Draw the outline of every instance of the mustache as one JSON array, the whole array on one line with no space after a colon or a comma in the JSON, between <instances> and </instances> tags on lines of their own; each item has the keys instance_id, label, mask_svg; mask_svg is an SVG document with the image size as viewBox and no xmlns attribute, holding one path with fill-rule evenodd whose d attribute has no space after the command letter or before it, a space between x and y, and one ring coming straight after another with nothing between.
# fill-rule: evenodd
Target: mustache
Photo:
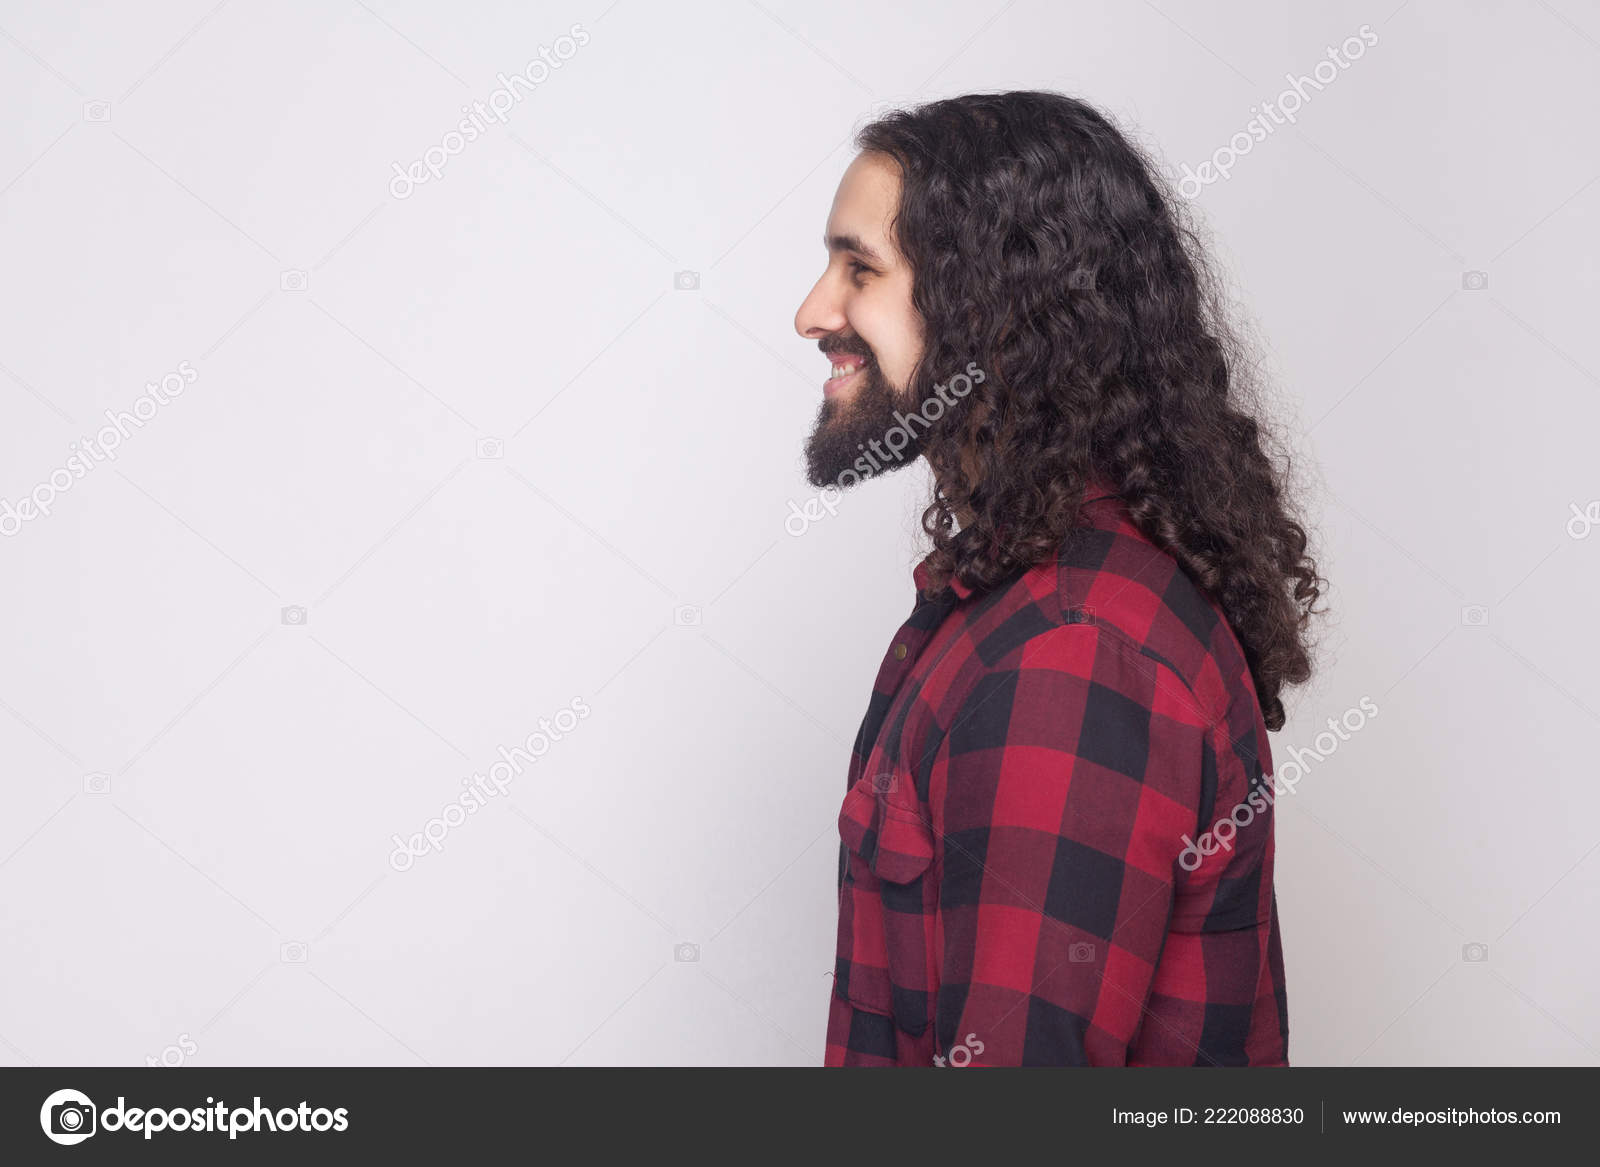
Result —
<instances>
[{"instance_id":1,"label":"mustache","mask_svg":"<svg viewBox=\"0 0 1600 1167\"><path fill-rule=\"evenodd\" d=\"M822 353L829 356L844 354L860 356L869 361L873 359L871 350L858 341L846 339L839 340L825 340L819 344L819 348Z\"/></svg>"}]
</instances>

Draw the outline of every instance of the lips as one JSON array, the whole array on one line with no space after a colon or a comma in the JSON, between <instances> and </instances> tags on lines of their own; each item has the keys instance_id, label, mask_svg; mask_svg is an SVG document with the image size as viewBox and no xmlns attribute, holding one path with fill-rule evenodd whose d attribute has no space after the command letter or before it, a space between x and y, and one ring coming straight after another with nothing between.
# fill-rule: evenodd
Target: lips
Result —
<instances>
[{"instance_id":1,"label":"lips","mask_svg":"<svg viewBox=\"0 0 1600 1167\"><path fill-rule=\"evenodd\" d=\"M868 358L862 354L839 352L828 354L831 364L831 375L824 381L823 389L825 396L833 396L852 383L868 363Z\"/></svg>"}]
</instances>

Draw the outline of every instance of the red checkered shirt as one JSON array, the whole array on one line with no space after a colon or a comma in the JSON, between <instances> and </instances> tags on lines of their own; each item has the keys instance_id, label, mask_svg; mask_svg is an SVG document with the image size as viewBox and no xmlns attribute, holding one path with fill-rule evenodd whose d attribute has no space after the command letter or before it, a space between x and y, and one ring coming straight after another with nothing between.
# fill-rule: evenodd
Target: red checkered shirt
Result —
<instances>
[{"instance_id":1,"label":"red checkered shirt","mask_svg":"<svg viewBox=\"0 0 1600 1167\"><path fill-rule=\"evenodd\" d=\"M883 660L851 759L847 797L840 811L839 941L824 1056L827 1065L1287 1065L1287 1005L1273 875L1271 759L1266 729L1243 652L1220 608L1134 526L1121 500L1100 482L1058 557L978 594L956 580L926 600L927 563L913 570L919 600Z\"/></svg>"}]
</instances>

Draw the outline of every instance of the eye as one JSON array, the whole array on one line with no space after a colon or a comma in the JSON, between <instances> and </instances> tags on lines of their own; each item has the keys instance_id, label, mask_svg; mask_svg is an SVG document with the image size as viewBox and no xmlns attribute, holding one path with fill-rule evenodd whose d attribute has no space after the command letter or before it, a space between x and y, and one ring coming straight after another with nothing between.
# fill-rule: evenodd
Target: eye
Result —
<instances>
[{"instance_id":1,"label":"eye","mask_svg":"<svg viewBox=\"0 0 1600 1167\"><path fill-rule=\"evenodd\" d=\"M862 276L872 274L877 274L874 269L858 260L852 259L849 262L849 266L852 276L852 281L858 284Z\"/></svg>"}]
</instances>

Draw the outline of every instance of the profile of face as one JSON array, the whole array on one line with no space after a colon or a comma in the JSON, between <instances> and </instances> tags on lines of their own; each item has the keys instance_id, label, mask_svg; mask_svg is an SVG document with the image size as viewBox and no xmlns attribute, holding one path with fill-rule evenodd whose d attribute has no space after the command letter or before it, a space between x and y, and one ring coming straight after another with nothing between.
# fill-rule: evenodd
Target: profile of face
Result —
<instances>
[{"instance_id":1,"label":"profile of face","mask_svg":"<svg viewBox=\"0 0 1600 1167\"><path fill-rule=\"evenodd\" d=\"M830 363L817 418L805 448L808 481L815 487L842 486L910 464L920 452L915 439L885 461L882 440L896 426L895 411L909 408L908 385L924 348L923 324L912 303L912 270L897 248L892 227L900 196L899 169L891 157L867 151L854 158L839 183L823 235L829 264L799 308L794 322L798 334L816 341Z\"/></svg>"}]
</instances>

